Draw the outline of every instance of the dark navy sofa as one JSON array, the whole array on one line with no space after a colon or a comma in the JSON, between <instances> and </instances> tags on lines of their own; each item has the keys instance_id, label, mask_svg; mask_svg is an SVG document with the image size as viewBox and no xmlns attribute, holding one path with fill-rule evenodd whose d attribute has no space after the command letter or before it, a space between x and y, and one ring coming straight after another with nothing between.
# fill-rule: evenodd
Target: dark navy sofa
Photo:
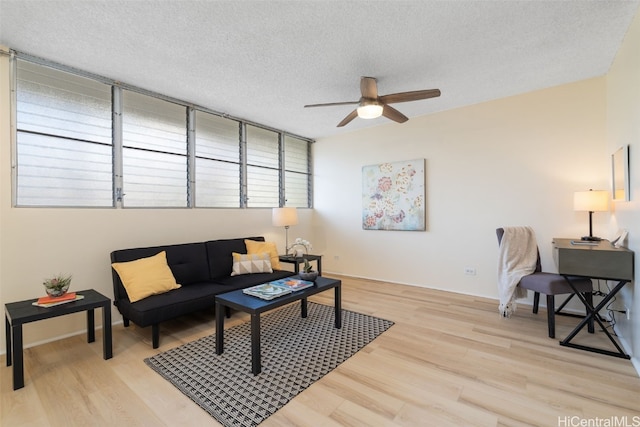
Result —
<instances>
[{"instance_id":1,"label":"dark navy sofa","mask_svg":"<svg viewBox=\"0 0 640 427\"><path fill-rule=\"evenodd\" d=\"M264 237L246 237L248 238L225 239L202 242L117 250L110 254L111 262L127 262L156 255L162 251L166 251L167 262L177 282L181 287L159 295L153 295L136 302L131 302L117 272L112 268L114 295L114 304L123 317L124 326L128 327L130 321L141 327L151 326L153 348L159 348L159 326L161 322L201 310L215 308L215 295L234 290L244 288L293 275L291 271L275 270L271 273L260 273L231 276L233 263L232 252L247 254L245 239L264 241Z\"/></svg>"}]
</instances>

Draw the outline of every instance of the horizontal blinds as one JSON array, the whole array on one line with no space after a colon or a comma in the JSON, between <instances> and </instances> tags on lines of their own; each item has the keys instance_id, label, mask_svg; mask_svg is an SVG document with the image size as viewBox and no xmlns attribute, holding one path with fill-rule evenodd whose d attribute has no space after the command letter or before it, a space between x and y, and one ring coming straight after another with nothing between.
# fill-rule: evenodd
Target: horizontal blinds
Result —
<instances>
[{"instance_id":1,"label":"horizontal blinds","mask_svg":"<svg viewBox=\"0 0 640 427\"><path fill-rule=\"evenodd\" d=\"M187 207L187 171L186 108L166 101L129 91L123 91L122 121L123 145L123 189L124 197L123 206L130 207Z\"/></svg>"},{"instance_id":2,"label":"horizontal blinds","mask_svg":"<svg viewBox=\"0 0 640 427\"><path fill-rule=\"evenodd\" d=\"M309 206L308 198L309 176L306 174L291 172L286 171L285 174L285 194L286 206L293 207L305 208Z\"/></svg>"},{"instance_id":3,"label":"horizontal blinds","mask_svg":"<svg viewBox=\"0 0 640 427\"><path fill-rule=\"evenodd\" d=\"M239 172L239 165L235 164L200 158L196 158L196 203L197 207L228 207L237 208L239 205L240 195Z\"/></svg>"},{"instance_id":4,"label":"horizontal blinds","mask_svg":"<svg viewBox=\"0 0 640 427\"><path fill-rule=\"evenodd\" d=\"M278 170L264 168L252 166L247 166L247 189L248 198L247 207L279 207L279 174Z\"/></svg>"},{"instance_id":5,"label":"horizontal blinds","mask_svg":"<svg viewBox=\"0 0 640 427\"><path fill-rule=\"evenodd\" d=\"M197 111L196 116L195 148L196 162L196 207L238 207L240 202L240 126L239 122L203 112Z\"/></svg>"},{"instance_id":6,"label":"horizontal blinds","mask_svg":"<svg viewBox=\"0 0 640 427\"><path fill-rule=\"evenodd\" d=\"M247 165L268 167L278 169L279 165L279 153L278 134L275 132L248 125L247 128Z\"/></svg>"},{"instance_id":7,"label":"horizontal blinds","mask_svg":"<svg viewBox=\"0 0 640 427\"><path fill-rule=\"evenodd\" d=\"M196 156L205 158L238 163L240 162L239 135L240 126L239 122L199 111L196 111Z\"/></svg>"},{"instance_id":8,"label":"horizontal blinds","mask_svg":"<svg viewBox=\"0 0 640 427\"><path fill-rule=\"evenodd\" d=\"M279 156L279 133L253 126L247 125L246 129L247 151L247 207L279 207L279 167L280 163Z\"/></svg>"},{"instance_id":9,"label":"horizontal blinds","mask_svg":"<svg viewBox=\"0 0 640 427\"><path fill-rule=\"evenodd\" d=\"M287 135L284 136L284 149L285 169L288 171L292 171L307 174L309 171L309 158L308 151L309 142Z\"/></svg>"},{"instance_id":10,"label":"horizontal blinds","mask_svg":"<svg viewBox=\"0 0 640 427\"><path fill-rule=\"evenodd\" d=\"M187 104L158 95L75 72L62 66L49 66L17 58L16 63L16 206L114 207L114 190L123 195L122 207L277 207L286 199L289 206L310 207L310 141L275 130L191 107L195 112L195 128L191 130L193 147L187 148ZM112 88L122 95L116 105L112 104ZM246 147L241 147L241 130L244 126ZM112 116L116 118L118 126L112 125Z\"/></svg>"},{"instance_id":11,"label":"horizontal blinds","mask_svg":"<svg viewBox=\"0 0 640 427\"><path fill-rule=\"evenodd\" d=\"M111 90L109 86L80 76L18 60L17 65L17 99L16 110L17 140L16 150L17 158L17 169L16 202L18 206L76 206L107 207L112 206Z\"/></svg>"},{"instance_id":12,"label":"horizontal blinds","mask_svg":"<svg viewBox=\"0 0 640 427\"><path fill-rule=\"evenodd\" d=\"M286 205L293 207L310 207L310 173L309 144L307 141L287 135L284 136L284 152L285 182L284 184Z\"/></svg>"}]
</instances>

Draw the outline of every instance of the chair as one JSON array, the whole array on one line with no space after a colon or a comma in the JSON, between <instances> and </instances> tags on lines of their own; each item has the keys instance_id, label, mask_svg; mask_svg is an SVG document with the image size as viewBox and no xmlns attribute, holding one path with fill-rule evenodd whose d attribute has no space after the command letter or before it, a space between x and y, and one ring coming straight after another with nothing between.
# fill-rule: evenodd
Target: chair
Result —
<instances>
[{"instance_id":1,"label":"chair","mask_svg":"<svg viewBox=\"0 0 640 427\"><path fill-rule=\"evenodd\" d=\"M564 276L554 273L542 272L540 256L538 249L537 261L535 270L532 274L524 276L517 285L520 287L534 292L533 311L534 315L538 313L539 302L541 293L546 295L548 327L548 336L555 339L555 314L564 315L575 317L584 317L573 314L560 312L574 295L574 291ZM583 294L589 305L593 306L592 294L593 286L591 279L582 277L570 276L568 278L579 292ZM555 307L555 295L560 295L562 294L571 294L556 311ZM499 245L504 234L504 228L497 228L496 232ZM590 333L594 332L593 321L590 321L588 327Z\"/></svg>"}]
</instances>

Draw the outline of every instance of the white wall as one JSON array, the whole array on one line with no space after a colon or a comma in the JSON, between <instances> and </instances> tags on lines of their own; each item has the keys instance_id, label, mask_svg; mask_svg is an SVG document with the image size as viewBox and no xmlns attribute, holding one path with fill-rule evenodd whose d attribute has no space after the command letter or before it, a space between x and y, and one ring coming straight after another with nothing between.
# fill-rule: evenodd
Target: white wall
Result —
<instances>
[{"instance_id":1,"label":"white wall","mask_svg":"<svg viewBox=\"0 0 640 427\"><path fill-rule=\"evenodd\" d=\"M530 225L536 230L544 269L555 272L551 243L552 237L578 237L588 233L587 213L572 211L573 191L611 188L610 155L623 144L630 144L631 202L614 202L612 213L594 213L594 234L611 239L620 227L629 230L629 248L640 254L640 97L640 19L637 15L607 76L579 82L413 119L402 125L381 121L379 127L321 140L314 145L316 239L322 246L325 270L351 275L497 298L497 252L495 228L506 225ZM426 158L427 210L427 232L363 231L361 225L361 168L365 165L416 158ZM618 313L616 329L636 368L640 373L640 295L633 283L626 286L612 308L619 310L631 309L631 321ZM465 266L476 268L477 276L464 275ZM635 270L639 272L640 264L636 256Z\"/></svg>"},{"instance_id":2,"label":"white wall","mask_svg":"<svg viewBox=\"0 0 640 427\"><path fill-rule=\"evenodd\" d=\"M635 251L635 272L640 271L640 159L640 14L637 14L607 76L607 154L611 154L619 147L626 144L630 145L630 202L615 202L611 226L612 229L623 228L629 231L629 248ZM618 315L617 331L632 349L634 366L640 373L640 291L632 284L628 284L621 292L620 300L616 302L616 308L620 309L631 308L631 319L627 320L624 315Z\"/></svg>"},{"instance_id":3,"label":"white wall","mask_svg":"<svg viewBox=\"0 0 640 427\"><path fill-rule=\"evenodd\" d=\"M0 304L44 296L43 279L58 273L73 274L71 291L92 288L113 299L113 294L109 253L117 249L166 244L193 242L222 238L232 238L259 235L277 243L281 253L285 252L285 229L271 226L271 209L74 209L12 208L11 203L11 150L9 120L9 58L0 55ZM83 331L86 327L86 316L81 313L25 325L25 344L28 345ZM290 228L289 238L302 237L310 240L312 211L308 209L298 209L300 224ZM112 312L114 322L120 322L122 318L114 308ZM0 328L0 342L4 343L4 328ZM97 312L96 323L100 325L101 314ZM3 344L0 351L4 352Z\"/></svg>"},{"instance_id":4,"label":"white wall","mask_svg":"<svg viewBox=\"0 0 640 427\"><path fill-rule=\"evenodd\" d=\"M314 146L315 199L317 234L322 236L325 269L329 271L497 298L496 280L497 246L495 230L499 226L530 225L536 230L544 268L554 269L551 241L553 237L577 237L588 234L588 213L573 211L573 191L609 188L609 165L605 147L605 79L598 78L409 120L406 124L387 123L375 128L320 140ZM426 182L427 232L364 231L361 226L361 168L365 165L416 158L426 158ZM595 213L594 218L594 234L608 237L608 213ZM466 266L477 268L477 276L464 275ZM447 88L441 88L445 97Z\"/></svg>"}]
</instances>

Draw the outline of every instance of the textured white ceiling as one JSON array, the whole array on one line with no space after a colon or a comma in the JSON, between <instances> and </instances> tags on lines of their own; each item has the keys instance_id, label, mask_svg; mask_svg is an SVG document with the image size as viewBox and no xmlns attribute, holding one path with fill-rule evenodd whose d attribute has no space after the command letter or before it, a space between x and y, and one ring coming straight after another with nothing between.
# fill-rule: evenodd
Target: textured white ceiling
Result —
<instances>
[{"instance_id":1,"label":"textured white ceiling","mask_svg":"<svg viewBox=\"0 0 640 427\"><path fill-rule=\"evenodd\" d=\"M313 139L385 123L403 127L382 117L374 120L356 119L344 128L335 127L354 107L345 106L304 109L304 104L359 100L359 76L377 77L380 94L425 89L440 88L442 97L393 105L409 118L602 75L607 73L640 1L305 1L123 1L54 1L0 0L0 44L12 48L238 117Z\"/></svg>"}]
</instances>

